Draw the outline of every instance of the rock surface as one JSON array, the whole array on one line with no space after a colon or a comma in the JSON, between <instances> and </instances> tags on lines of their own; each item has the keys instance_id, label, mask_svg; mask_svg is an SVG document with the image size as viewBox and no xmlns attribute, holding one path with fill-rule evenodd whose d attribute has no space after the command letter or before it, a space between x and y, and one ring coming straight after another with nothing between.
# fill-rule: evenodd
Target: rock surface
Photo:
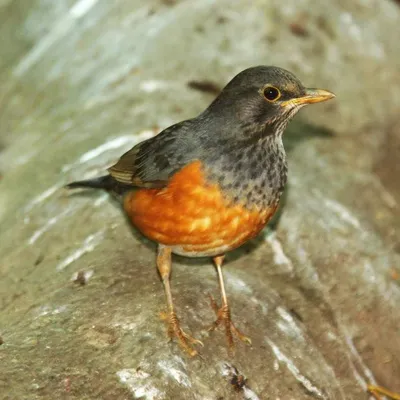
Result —
<instances>
[{"instance_id":1,"label":"rock surface","mask_svg":"<svg viewBox=\"0 0 400 400\"><path fill-rule=\"evenodd\" d=\"M367 0L319 2L308 0L271 1L123 0L1 0L0 5L0 195L0 399L8 399L311 399L367 399L366 384L373 381L400 392L400 213L399 156L400 140L399 7L390 0ZM201 358L190 359L173 343L168 345L159 312L165 308L163 289L156 273L154 247L130 228L117 206L103 193L68 194L61 187L69 181L99 175L128 148L174 122L198 114L215 96L192 88L190 81L211 81L221 88L237 71L256 64L274 64L293 70L307 85L325 87L337 93L336 101L305 110L290 126L285 137L289 158L289 183L279 217L258 239L230 255L225 270L228 291L235 323L253 338L251 349L239 343L234 358L227 355L223 333L206 331L214 317L206 294L219 295L215 271L208 260L175 259L172 286L182 324L205 344ZM233 367L248 378L245 389L236 392L231 384Z\"/></svg>"}]
</instances>

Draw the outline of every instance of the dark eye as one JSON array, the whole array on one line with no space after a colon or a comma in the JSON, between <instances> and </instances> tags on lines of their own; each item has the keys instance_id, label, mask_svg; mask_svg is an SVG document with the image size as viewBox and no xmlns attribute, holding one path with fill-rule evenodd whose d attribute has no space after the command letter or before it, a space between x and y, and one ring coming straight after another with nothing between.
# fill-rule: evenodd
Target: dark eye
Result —
<instances>
[{"instance_id":1,"label":"dark eye","mask_svg":"<svg viewBox=\"0 0 400 400\"><path fill-rule=\"evenodd\" d=\"M281 95L280 91L275 87L273 86L268 86L264 88L263 93L264 97L269 101L272 102L277 100Z\"/></svg>"}]
</instances>

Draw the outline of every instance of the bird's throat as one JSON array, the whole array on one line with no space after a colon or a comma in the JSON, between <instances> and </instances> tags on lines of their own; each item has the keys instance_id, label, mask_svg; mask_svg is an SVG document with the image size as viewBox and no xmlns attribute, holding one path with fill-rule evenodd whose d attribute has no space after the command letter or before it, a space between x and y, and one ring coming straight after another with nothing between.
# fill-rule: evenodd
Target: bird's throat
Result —
<instances>
[{"instance_id":1,"label":"bird's throat","mask_svg":"<svg viewBox=\"0 0 400 400\"><path fill-rule=\"evenodd\" d=\"M218 159L214 159L212 163L205 162L204 165L213 165L213 167L206 168L206 172L210 180L218 183L222 188L227 197L231 202L245 205L249 209L257 208L262 209L277 205L285 186L287 178L287 169L286 156L280 136L273 135L261 136L258 140L241 142L225 151L220 154Z\"/></svg>"}]
</instances>

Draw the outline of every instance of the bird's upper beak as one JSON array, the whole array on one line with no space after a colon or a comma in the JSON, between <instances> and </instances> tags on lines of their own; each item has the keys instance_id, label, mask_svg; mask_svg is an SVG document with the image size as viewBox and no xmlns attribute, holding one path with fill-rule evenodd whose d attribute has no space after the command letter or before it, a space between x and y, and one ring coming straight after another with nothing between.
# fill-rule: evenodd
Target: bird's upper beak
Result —
<instances>
[{"instance_id":1,"label":"bird's upper beak","mask_svg":"<svg viewBox=\"0 0 400 400\"><path fill-rule=\"evenodd\" d=\"M321 102L334 98L336 95L329 91L321 89L307 88L305 91L305 95L300 97L294 98L290 100L286 101L281 104L284 107L288 105L303 105Z\"/></svg>"}]
</instances>

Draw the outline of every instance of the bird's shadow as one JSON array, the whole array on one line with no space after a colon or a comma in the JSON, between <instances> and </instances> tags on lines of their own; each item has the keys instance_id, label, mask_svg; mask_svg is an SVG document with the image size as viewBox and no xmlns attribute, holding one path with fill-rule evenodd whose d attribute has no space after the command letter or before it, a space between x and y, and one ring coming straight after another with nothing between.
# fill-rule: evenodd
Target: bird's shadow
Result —
<instances>
[{"instance_id":1,"label":"bird's shadow","mask_svg":"<svg viewBox=\"0 0 400 400\"><path fill-rule=\"evenodd\" d=\"M334 131L322 126L311 124L306 122L301 119L298 119L293 122L289 124L283 136L283 141L286 152L290 153L296 146L304 141L309 140L313 138L330 139L335 137Z\"/></svg>"}]
</instances>

